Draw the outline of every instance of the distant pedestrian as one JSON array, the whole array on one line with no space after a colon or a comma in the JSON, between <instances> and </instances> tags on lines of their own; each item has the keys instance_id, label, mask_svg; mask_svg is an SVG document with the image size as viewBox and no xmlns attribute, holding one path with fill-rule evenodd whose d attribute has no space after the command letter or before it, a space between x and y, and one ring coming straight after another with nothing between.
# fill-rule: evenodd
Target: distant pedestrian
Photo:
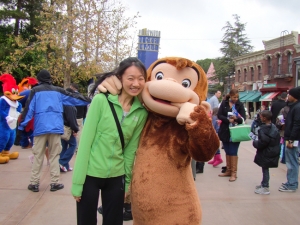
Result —
<instances>
[{"instance_id":1,"label":"distant pedestrian","mask_svg":"<svg viewBox=\"0 0 300 225\"><path fill-rule=\"evenodd\" d=\"M46 149L46 144L48 145L50 166L50 174L51 178L50 191L56 191L65 187L63 184L59 183L59 177L60 173L59 168L59 155L62 149L61 144L61 134L63 134L63 104L68 105L87 105L90 101L89 99L74 95L71 93L66 91L62 88L51 85L51 74L46 70L41 70L37 75L37 77L39 84L31 90L28 100L27 100L25 109L22 114L22 119L18 129L23 130L31 119L34 118L34 130L33 134L34 136L33 153L34 157L31 174L30 182L28 189L34 192L38 192L39 190L40 175Z\"/></svg>"},{"instance_id":2,"label":"distant pedestrian","mask_svg":"<svg viewBox=\"0 0 300 225\"><path fill-rule=\"evenodd\" d=\"M269 187L269 182L270 178L269 173L269 168L274 168L278 167L278 164L280 152L280 145L279 147L280 140L280 136L278 131L275 125L271 123L272 114L269 110L265 110L260 113L261 122L262 122L258 131L258 140L253 140L253 147L257 149L254 161L258 166L262 167L263 178L260 185L256 186L255 193L260 194L266 195L270 194Z\"/></svg>"},{"instance_id":3,"label":"distant pedestrian","mask_svg":"<svg viewBox=\"0 0 300 225\"><path fill-rule=\"evenodd\" d=\"M219 99L221 95L221 92L219 91L217 91L214 96L209 99L209 103L211 107L211 110L215 109L213 108L218 108L219 106Z\"/></svg>"},{"instance_id":4,"label":"distant pedestrian","mask_svg":"<svg viewBox=\"0 0 300 225\"><path fill-rule=\"evenodd\" d=\"M83 122L86 116L87 111L87 107L86 105L84 106L75 106L77 110L76 118L78 126L79 126L79 130L76 136L77 145L77 149L78 148L80 140L82 128L83 128ZM70 87L76 95L81 95L78 90L79 89L77 84L75 83L71 83Z\"/></svg>"},{"instance_id":5,"label":"distant pedestrian","mask_svg":"<svg viewBox=\"0 0 300 225\"><path fill-rule=\"evenodd\" d=\"M229 180L231 182L235 181L237 178L238 153L238 149L241 142L232 142L229 129L229 126L234 126L238 124L243 124L246 118L244 105L239 101L239 93L237 89L232 89L226 97L226 100L223 100L220 106L218 113L218 117L222 122L218 134L220 139L223 143L224 149L226 153L226 172L218 175L221 177L230 177Z\"/></svg>"},{"instance_id":6,"label":"distant pedestrian","mask_svg":"<svg viewBox=\"0 0 300 225\"><path fill-rule=\"evenodd\" d=\"M214 127L216 132L218 133L221 121L219 120L218 119L217 114L219 109L218 108L214 108L213 111L212 115L212 119L213 127ZM213 160L209 161L208 164L212 164L213 166L214 167L215 167L222 163L223 161L220 153L220 149L218 149L214 156Z\"/></svg>"},{"instance_id":7,"label":"distant pedestrian","mask_svg":"<svg viewBox=\"0 0 300 225\"><path fill-rule=\"evenodd\" d=\"M279 191L284 192L295 192L298 188L298 183L299 167L298 158L299 154L298 149L298 145L300 138L300 87L289 89L288 102L290 109L288 113L285 121L285 125L284 138L286 142L285 157L286 164L287 168L287 181L280 186Z\"/></svg>"},{"instance_id":8,"label":"distant pedestrian","mask_svg":"<svg viewBox=\"0 0 300 225\"><path fill-rule=\"evenodd\" d=\"M281 109L286 106L286 100L287 94L288 93L285 92L281 93L280 98L279 100L272 102L271 110L272 114L272 123L274 124L276 123L276 119Z\"/></svg>"},{"instance_id":9,"label":"distant pedestrian","mask_svg":"<svg viewBox=\"0 0 300 225\"><path fill-rule=\"evenodd\" d=\"M71 135L69 140L67 140L61 139L62 149L62 153L61 151L59 161L60 167L60 171L63 172L72 171L73 169L74 168L70 167L69 163L73 156L75 152L77 145L76 137L77 137L79 130L79 126L78 126L76 118L77 110L74 106L70 106L64 105L63 108L63 114L64 126L70 127L72 131ZM71 88L67 88L66 91L68 91L74 93L74 92Z\"/></svg>"}]
</instances>

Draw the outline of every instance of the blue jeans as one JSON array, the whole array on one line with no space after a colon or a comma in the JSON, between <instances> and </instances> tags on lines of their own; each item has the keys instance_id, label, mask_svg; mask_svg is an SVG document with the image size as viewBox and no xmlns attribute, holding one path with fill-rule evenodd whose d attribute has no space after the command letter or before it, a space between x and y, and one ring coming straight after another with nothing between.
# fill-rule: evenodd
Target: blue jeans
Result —
<instances>
[{"instance_id":1,"label":"blue jeans","mask_svg":"<svg viewBox=\"0 0 300 225\"><path fill-rule=\"evenodd\" d=\"M70 141L61 140L62 148L62 150L60 154L59 164L63 166L67 169L69 169L70 168L69 163L73 156L76 149L77 143L76 139L72 134L69 140Z\"/></svg>"},{"instance_id":2,"label":"blue jeans","mask_svg":"<svg viewBox=\"0 0 300 225\"><path fill-rule=\"evenodd\" d=\"M223 142L224 149L226 153L226 155L233 156L237 156L238 150L240 143L241 142Z\"/></svg>"},{"instance_id":3,"label":"blue jeans","mask_svg":"<svg viewBox=\"0 0 300 225\"><path fill-rule=\"evenodd\" d=\"M294 190L298 189L298 179L299 171L298 154L299 156L298 149L298 145L297 147L289 148L286 147L285 150L285 158L287 169L287 181L285 184L288 188Z\"/></svg>"},{"instance_id":4,"label":"blue jeans","mask_svg":"<svg viewBox=\"0 0 300 225\"><path fill-rule=\"evenodd\" d=\"M26 147L33 144L33 131L25 132L27 131L23 130L21 132L21 138L20 143L21 147ZM28 138L29 138L31 142L30 144Z\"/></svg>"}]
</instances>

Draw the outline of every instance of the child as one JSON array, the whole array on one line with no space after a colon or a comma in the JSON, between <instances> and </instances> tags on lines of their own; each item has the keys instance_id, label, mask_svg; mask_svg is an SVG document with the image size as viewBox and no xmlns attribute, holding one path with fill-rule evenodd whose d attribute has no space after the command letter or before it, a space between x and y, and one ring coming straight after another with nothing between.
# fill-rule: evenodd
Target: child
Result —
<instances>
[{"instance_id":1,"label":"child","mask_svg":"<svg viewBox=\"0 0 300 225\"><path fill-rule=\"evenodd\" d=\"M212 112L212 119L213 127L214 127L216 132L218 133L219 127L219 123L222 121L219 121L217 117L218 109L219 108L214 108ZM217 166L223 162L222 157L221 159L220 149L218 149L214 156L213 160L209 161L208 164L212 164L214 166L212 167L216 167Z\"/></svg>"},{"instance_id":2,"label":"child","mask_svg":"<svg viewBox=\"0 0 300 225\"><path fill-rule=\"evenodd\" d=\"M255 157L254 162L262 168L263 177L261 185L256 186L255 194L261 194L266 195L270 194L269 187L269 168L274 168L278 167L278 164L280 152L280 136L278 131L275 125L271 123L272 114L269 110L265 110L260 113L260 116L262 123L258 132L258 140L253 140L253 145L257 150Z\"/></svg>"}]
</instances>

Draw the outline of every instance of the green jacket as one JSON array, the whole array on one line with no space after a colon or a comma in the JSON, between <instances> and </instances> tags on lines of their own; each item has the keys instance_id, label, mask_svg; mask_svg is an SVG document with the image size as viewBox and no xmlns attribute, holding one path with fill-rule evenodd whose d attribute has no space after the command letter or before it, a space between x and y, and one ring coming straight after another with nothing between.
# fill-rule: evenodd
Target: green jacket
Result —
<instances>
[{"instance_id":1,"label":"green jacket","mask_svg":"<svg viewBox=\"0 0 300 225\"><path fill-rule=\"evenodd\" d=\"M125 146L123 155L122 147L118 131L112 112L105 95L103 94L97 94L93 99L88 111L81 136L80 142L74 168L72 180L72 195L78 197L82 195L83 185L85 181L86 175L99 178L109 178L125 175L125 191L127 192L132 176L132 168L134 163L135 155L139 143L140 135L146 121L148 113L136 96L129 113L124 119L123 116L123 110L118 100L118 96L109 95L108 98L113 104L120 122L124 137Z\"/></svg>"}]
</instances>

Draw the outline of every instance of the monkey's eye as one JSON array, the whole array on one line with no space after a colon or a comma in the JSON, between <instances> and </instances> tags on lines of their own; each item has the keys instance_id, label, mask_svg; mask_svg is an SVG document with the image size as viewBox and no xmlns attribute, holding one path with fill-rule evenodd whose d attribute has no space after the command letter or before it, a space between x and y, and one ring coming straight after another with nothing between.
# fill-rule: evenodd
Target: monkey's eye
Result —
<instances>
[{"instance_id":1,"label":"monkey's eye","mask_svg":"<svg viewBox=\"0 0 300 225\"><path fill-rule=\"evenodd\" d=\"M155 79L158 80L162 80L164 76L162 72L158 72L155 76Z\"/></svg>"},{"instance_id":2,"label":"monkey's eye","mask_svg":"<svg viewBox=\"0 0 300 225\"><path fill-rule=\"evenodd\" d=\"M182 82L182 86L186 88L189 88L191 85L191 81L188 79L184 79Z\"/></svg>"},{"instance_id":3,"label":"monkey's eye","mask_svg":"<svg viewBox=\"0 0 300 225\"><path fill-rule=\"evenodd\" d=\"M12 88L11 92L12 94L16 94L16 92L15 88Z\"/></svg>"}]
</instances>

